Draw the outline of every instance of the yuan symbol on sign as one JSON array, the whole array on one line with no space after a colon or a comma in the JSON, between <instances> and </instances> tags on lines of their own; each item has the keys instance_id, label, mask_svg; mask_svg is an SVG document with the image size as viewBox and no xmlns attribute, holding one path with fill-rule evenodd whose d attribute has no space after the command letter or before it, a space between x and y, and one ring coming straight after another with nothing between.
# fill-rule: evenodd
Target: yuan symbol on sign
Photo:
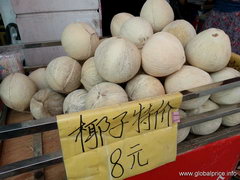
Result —
<instances>
[{"instance_id":1,"label":"yuan symbol on sign","mask_svg":"<svg viewBox=\"0 0 240 180\"><path fill-rule=\"evenodd\" d=\"M146 163L141 163L140 160L140 152L144 149L141 149L137 150L132 153L127 155L127 157L131 157L131 155L133 159L131 168L132 170L135 164L136 158L139 166L144 166L148 164L148 161L144 162ZM129 148L132 149L133 149L140 145L141 144L137 144L131 147Z\"/></svg>"}]
</instances>

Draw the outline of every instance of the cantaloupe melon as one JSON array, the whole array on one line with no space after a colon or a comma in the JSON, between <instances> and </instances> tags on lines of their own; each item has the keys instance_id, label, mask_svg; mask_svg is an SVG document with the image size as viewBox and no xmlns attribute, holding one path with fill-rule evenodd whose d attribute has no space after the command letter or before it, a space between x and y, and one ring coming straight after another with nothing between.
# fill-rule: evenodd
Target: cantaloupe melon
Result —
<instances>
[{"instance_id":1,"label":"cantaloupe melon","mask_svg":"<svg viewBox=\"0 0 240 180\"><path fill-rule=\"evenodd\" d=\"M17 111L23 111L28 110L30 104L30 100L37 90L37 88L33 81L27 76L23 74L19 73L13 73L4 78L0 86L0 93L1 99L5 105Z\"/></svg>"},{"instance_id":2,"label":"cantaloupe melon","mask_svg":"<svg viewBox=\"0 0 240 180\"><path fill-rule=\"evenodd\" d=\"M216 131L220 126L222 122L222 118L218 118L213 120L212 120L195 125L191 127L191 131L193 134L200 135L207 135L212 133ZM207 112L218 109L219 107L218 105L213 102L209 100L207 102L202 105L202 106L198 108L188 112L188 115L195 115Z\"/></svg>"},{"instance_id":3,"label":"cantaloupe melon","mask_svg":"<svg viewBox=\"0 0 240 180\"><path fill-rule=\"evenodd\" d=\"M118 104L120 104L128 101L128 98L126 93L122 87L116 84L108 82L103 82L93 87L88 93L86 97L86 101L85 105L87 109L92 109L100 107L113 105Z\"/></svg>"},{"instance_id":4,"label":"cantaloupe melon","mask_svg":"<svg viewBox=\"0 0 240 180\"><path fill-rule=\"evenodd\" d=\"M184 49L180 41L173 35L167 32L160 32L155 34L145 43L145 44L142 50L142 66L145 72L148 74L156 77L160 77L167 76L181 69L186 60L185 57Z\"/></svg>"},{"instance_id":5,"label":"cantaloupe melon","mask_svg":"<svg viewBox=\"0 0 240 180\"><path fill-rule=\"evenodd\" d=\"M85 104L87 93L88 92L84 89L79 89L77 90L76 90L67 95L65 99L64 98L63 107L63 112L66 113L80 112L81 111L86 110Z\"/></svg>"},{"instance_id":6,"label":"cantaloupe melon","mask_svg":"<svg viewBox=\"0 0 240 180\"><path fill-rule=\"evenodd\" d=\"M218 92L211 95L211 100L219 104L224 104L226 105L231 104L235 104L240 103L240 87L235 87L237 88L232 88L227 90ZM211 74L211 76L214 82L217 82L233 78L238 77L240 77L240 72L232 68L228 67L227 67L223 69L222 70Z\"/></svg>"},{"instance_id":7,"label":"cantaloupe melon","mask_svg":"<svg viewBox=\"0 0 240 180\"><path fill-rule=\"evenodd\" d=\"M141 62L141 57L140 53L138 49L134 44L127 40L122 38L116 37L111 37L113 38L109 38L101 43L96 50L94 58L94 62L97 70L100 76L104 79L110 82L117 83L122 83L127 81L134 77L137 73L140 68Z\"/></svg>"},{"instance_id":8,"label":"cantaloupe melon","mask_svg":"<svg viewBox=\"0 0 240 180\"><path fill-rule=\"evenodd\" d=\"M141 10L140 15L141 17L145 19L152 25L154 32L158 32L162 30L165 26L174 20L174 13L171 7L167 1L165 0L147 0L144 4Z\"/></svg>"},{"instance_id":9,"label":"cantaloupe melon","mask_svg":"<svg viewBox=\"0 0 240 180\"><path fill-rule=\"evenodd\" d=\"M40 68L34 71L29 74L29 78L35 83L38 88L38 89L42 89L49 88L45 75L46 73L46 68Z\"/></svg>"},{"instance_id":10,"label":"cantaloupe melon","mask_svg":"<svg viewBox=\"0 0 240 180\"><path fill-rule=\"evenodd\" d=\"M66 56L62 56L55 59L51 61L48 65L46 69L46 77L49 87L55 91L62 93L69 93L73 91L79 87L81 83L80 84L81 74L81 65L75 60L71 58Z\"/></svg>"},{"instance_id":11,"label":"cantaloupe melon","mask_svg":"<svg viewBox=\"0 0 240 180\"><path fill-rule=\"evenodd\" d=\"M209 84L213 83L212 82L211 76L206 72L196 67L185 65L184 65L182 69L171 75L166 78L164 86L167 93L171 93L190 89ZM209 95L201 97L186 101L181 104L181 108L187 110L191 109L195 109L201 106L202 105L209 99L210 95Z\"/></svg>"},{"instance_id":12,"label":"cantaloupe melon","mask_svg":"<svg viewBox=\"0 0 240 180\"><path fill-rule=\"evenodd\" d=\"M162 84L158 79L148 75L144 74L139 74L129 81L126 86L126 91L128 95L131 100L137 100L151 97L160 96L166 93Z\"/></svg>"},{"instance_id":13,"label":"cantaloupe melon","mask_svg":"<svg viewBox=\"0 0 240 180\"><path fill-rule=\"evenodd\" d=\"M30 104L30 110L35 119L39 119L44 118L55 116L63 113L63 104L64 98L62 95L55 92L49 89L40 89L32 98Z\"/></svg>"},{"instance_id":14,"label":"cantaloupe melon","mask_svg":"<svg viewBox=\"0 0 240 180\"><path fill-rule=\"evenodd\" d=\"M164 32L168 32L172 34L177 37L180 41L182 44L184 48L188 42L196 36L196 31L192 25L188 22L185 20L176 20L172 22L168 24L168 25L164 27L162 31Z\"/></svg>"},{"instance_id":15,"label":"cantaloupe melon","mask_svg":"<svg viewBox=\"0 0 240 180\"><path fill-rule=\"evenodd\" d=\"M91 58L90 58L86 61L84 63L82 67L81 78L81 82L85 88L85 89L89 91L92 87L100 83L105 81L99 74L97 71L94 61L94 57L93 57Z\"/></svg>"},{"instance_id":16,"label":"cantaloupe melon","mask_svg":"<svg viewBox=\"0 0 240 180\"><path fill-rule=\"evenodd\" d=\"M191 65L195 66L204 70L208 72L215 72L220 70L227 66L229 62L231 55L231 47L230 40L227 34L225 34L222 30L214 28L211 28L204 31L203 31L193 38L187 45L185 49L187 60Z\"/></svg>"},{"instance_id":17,"label":"cantaloupe melon","mask_svg":"<svg viewBox=\"0 0 240 180\"><path fill-rule=\"evenodd\" d=\"M235 113L237 114L227 115L229 116L225 116L221 119L223 120L222 123L224 126L235 126L239 124L240 124L240 113Z\"/></svg>"},{"instance_id":18,"label":"cantaloupe melon","mask_svg":"<svg viewBox=\"0 0 240 180\"><path fill-rule=\"evenodd\" d=\"M137 46L138 48L142 48L147 40L153 35L153 30L151 25L144 19L140 17L133 17L129 19L122 25L119 36L125 38L129 40Z\"/></svg>"},{"instance_id":19,"label":"cantaloupe melon","mask_svg":"<svg viewBox=\"0 0 240 180\"><path fill-rule=\"evenodd\" d=\"M67 25L64 30L61 37L61 42L64 49L68 55L69 56L77 60L85 60L94 55L95 50L99 43L99 38L95 30L89 25L85 23L74 23Z\"/></svg>"},{"instance_id":20,"label":"cantaloupe melon","mask_svg":"<svg viewBox=\"0 0 240 180\"><path fill-rule=\"evenodd\" d=\"M123 24L129 19L133 17L134 17L134 16L128 13L124 12L120 13L119 13L115 15L112 19L110 26L110 28L112 36L119 36L120 32L120 30Z\"/></svg>"},{"instance_id":21,"label":"cantaloupe melon","mask_svg":"<svg viewBox=\"0 0 240 180\"><path fill-rule=\"evenodd\" d=\"M179 143L185 140L189 134L190 132L191 127L186 127L184 128L178 129L177 139L177 143ZM180 118L184 118L188 115L182 110L179 110L180 116Z\"/></svg>"}]
</instances>

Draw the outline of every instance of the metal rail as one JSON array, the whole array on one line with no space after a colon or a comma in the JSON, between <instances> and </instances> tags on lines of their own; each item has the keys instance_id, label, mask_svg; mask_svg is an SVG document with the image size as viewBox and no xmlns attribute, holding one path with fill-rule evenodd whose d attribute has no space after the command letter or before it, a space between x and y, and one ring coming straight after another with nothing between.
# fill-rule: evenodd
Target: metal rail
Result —
<instances>
[{"instance_id":1,"label":"metal rail","mask_svg":"<svg viewBox=\"0 0 240 180\"><path fill-rule=\"evenodd\" d=\"M236 125L238 126L229 127L225 127L221 126L218 131L217 131L212 134L201 136L195 136L194 138L190 138L190 140L182 141L184 142L180 143L177 149L177 153L180 154L181 154L194 149L201 146L217 141L223 139L228 138L232 136L240 136L240 125Z\"/></svg>"},{"instance_id":2,"label":"metal rail","mask_svg":"<svg viewBox=\"0 0 240 180\"><path fill-rule=\"evenodd\" d=\"M183 101L185 101L200 97L208 95L219 92L225 90L235 88L240 86L240 77L235 77L237 78L233 78L219 82L206 85L195 88L194 88L187 90L181 91L181 92L183 95Z\"/></svg>"},{"instance_id":3,"label":"metal rail","mask_svg":"<svg viewBox=\"0 0 240 180\"><path fill-rule=\"evenodd\" d=\"M27 43L24 43L12 45L0 46L0 53L2 53L6 52L19 50L26 49L38 48L45 47L57 46L61 46L61 41L46 41L44 42Z\"/></svg>"},{"instance_id":4,"label":"metal rail","mask_svg":"<svg viewBox=\"0 0 240 180\"><path fill-rule=\"evenodd\" d=\"M240 112L240 104L236 104L234 105L224 106L218 109L208 112L207 112L200 114L192 116L189 116L182 119L178 126L179 129L192 126L198 124L215 119L226 116L233 114L238 113Z\"/></svg>"},{"instance_id":5,"label":"metal rail","mask_svg":"<svg viewBox=\"0 0 240 180\"><path fill-rule=\"evenodd\" d=\"M39 48L46 47L62 46L62 45L60 40L56 40L54 41L41 41L37 42L21 43L12 45L0 46L0 53L3 53L13 51L27 49ZM103 39L108 37L99 37L99 39Z\"/></svg>"},{"instance_id":6,"label":"metal rail","mask_svg":"<svg viewBox=\"0 0 240 180\"><path fill-rule=\"evenodd\" d=\"M51 118L36 120L32 120L20 123L12 124L5 126L0 127L0 140L8 139L23 136L52 130L57 129L57 121L55 116ZM179 124L179 129L191 126L211 120L221 117L240 112L240 104L235 105L225 106L216 110L192 116L189 116L185 118L183 118Z\"/></svg>"},{"instance_id":7,"label":"metal rail","mask_svg":"<svg viewBox=\"0 0 240 180\"><path fill-rule=\"evenodd\" d=\"M62 154L61 152L56 152L51 154L50 154L32 158L9 164L0 168L0 179L2 179L20 174L31 171L44 168L46 167L60 163L63 161Z\"/></svg>"},{"instance_id":8,"label":"metal rail","mask_svg":"<svg viewBox=\"0 0 240 180\"><path fill-rule=\"evenodd\" d=\"M21 43L12 45L0 46L0 53L8 52L13 51L27 49L39 48L43 47L47 47L60 46L62 45L60 40L57 40L53 41L41 41L37 42ZM102 39L107 38L109 37L99 37L99 39Z\"/></svg>"},{"instance_id":9,"label":"metal rail","mask_svg":"<svg viewBox=\"0 0 240 180\"><path fill-rule=\"evenodd\" d=\"M57 127L56 117L52 117L50 118L35 120L26 121L21 123L12 124L0 127L0 140L8 139L26 135L42 132L53 130L58 128Z\"/></svg>"}]
</instances>

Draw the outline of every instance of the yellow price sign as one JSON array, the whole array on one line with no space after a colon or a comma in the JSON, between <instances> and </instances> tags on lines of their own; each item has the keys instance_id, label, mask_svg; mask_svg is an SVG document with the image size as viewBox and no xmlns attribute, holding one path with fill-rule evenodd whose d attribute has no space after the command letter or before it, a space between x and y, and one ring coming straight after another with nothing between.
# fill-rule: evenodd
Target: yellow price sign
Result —
<instances>
[{"instance_id":1,"label":"yellow price sign","mask_svg":"<svg viewBox=\"0 0 240 180\"><path fill-rule=\"evenodd\" d=\"M182 100L182 95L179 93L174 94L116 105L111 107L106 107L58 116L57 120L65 167L68 179L81 180L101 180L122 179L148 171L168 162L174 161L176 157L176 152L177 124L172 122L172 113L177 112Z\"/></svg>"}]
</instances>

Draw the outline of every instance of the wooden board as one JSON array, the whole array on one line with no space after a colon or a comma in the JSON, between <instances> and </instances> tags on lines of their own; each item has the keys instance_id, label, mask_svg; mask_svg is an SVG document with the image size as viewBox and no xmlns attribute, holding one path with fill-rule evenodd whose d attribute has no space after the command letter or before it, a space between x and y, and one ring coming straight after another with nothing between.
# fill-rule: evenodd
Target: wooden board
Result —
<instances>
[{"instance_id":1,"label":"wooden board","mask_svg":"<svg viewBox=\"0 0 240 180\"><path fill-rule=\"evenodd\" d=\"M47 12L62 11L81 10L89 10L98 9L99 7L99 1L97 0L51 0L51 2L48 0L11 0L14 11L17 14L36 13L41 12Z\"/></svg>"},{"instance_id":2,"label":"wooden board","mask_svg":"<svg viewBox=\"0 0 240 180\"><path fill-rule=\"evenodd\" d=\"M0 157L0 166L23 160L29 158L33 157L33 137L34 136L30 135L28 136L24 136L22 137L5 140L3 143L2 153ZM58 132L59 131L55 130L54 131L50 131L43 133L43 153L46 154L52 153L61 150L60 142L59 139ZM64 167L63 163L57 165L51 166L45 169L44 172L45 180L64 180L66 176ZM7 124L11 124L29 120L33 119L33 117L28 113L21 113L11 110L10 111L7 120ZM14 177L8 178L6 179L9 180L34 180L34 173L32 172L28 172L30 173L25 173Z\"/></svg>"},{"instance_id":3,"label":"wooden board","mask_svg":"<svg viewBox=\"0 0 240 180\"><path fill-rule=\"evenodd\" d=\"M1 157L0 165L2 166L11 163L33 157L33 150L32 137L30 134L29 136L25 136L4 141L3 142L2 152ZM9 111L6 124L11 124L21 122L27 120L31 120L32 118L31 114L27 113L21 113L14 111ZM29 180L34 178L32 173L26 173L21 175L14 177L6 179L9 180L20 180L25 179Z\"/></svg>"},{"instance_id":4,"label":"wooden board","mask_svg":"<svg viewBox=\"0 0 240 180\"><path fill-rule=\"evenodd\" d=\"M59 137L58 130L53 130L55 131L50 131L43 133L43 150L44 154L48 154L61 150L60 140ZM56 165L52 166L51 166L45 169L45 179L48 180L64 180L66 177L65 169L63 163L59 164Z\"/></svg>"}]
</instances>

